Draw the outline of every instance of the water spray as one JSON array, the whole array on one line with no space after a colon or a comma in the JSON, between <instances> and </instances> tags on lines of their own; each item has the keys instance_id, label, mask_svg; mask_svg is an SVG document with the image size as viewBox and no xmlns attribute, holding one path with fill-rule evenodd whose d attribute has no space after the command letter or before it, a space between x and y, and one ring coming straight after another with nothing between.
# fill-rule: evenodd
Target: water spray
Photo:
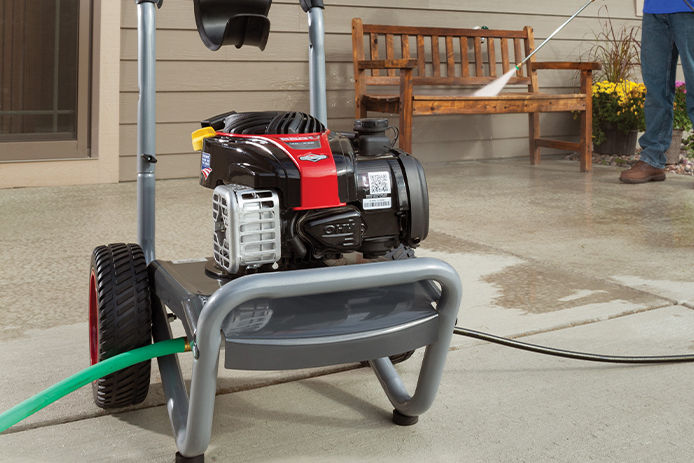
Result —
<instances>
[{"instance_id":1,"label":"water spray","mask_svg":"<svg viewBox=\"0 0 694 463\"><path fill-rule=\"evenodd\" d=\"M521 66L529 60L545 45L591 4L596 0L590 0L575 13L555 30L538 46L520 62L515 65L515 67L499 78L482 88L473 93L473 96L496 96L505 87L516 72L520 70Z\"/></svg>"}]
</instances>

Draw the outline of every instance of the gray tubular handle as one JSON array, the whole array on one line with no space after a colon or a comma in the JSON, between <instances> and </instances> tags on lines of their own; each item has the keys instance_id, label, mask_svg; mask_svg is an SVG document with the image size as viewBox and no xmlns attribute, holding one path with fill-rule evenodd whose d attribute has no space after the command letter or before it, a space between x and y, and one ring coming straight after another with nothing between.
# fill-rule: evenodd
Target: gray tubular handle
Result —
<instances>
[{"instance_id":1,"label":"gray tubular handle","mask_svg":"<svg viewBox=\"0 0 694 463\"><path fill-rule=\"evenodd\" d=\"M261 298L283 298L411 283L427 280L434 280L442 286L442 294L437 306L442 326L436 346L441 346L434 352L427 349L428 367L424 364L417 395L423 387L422 398L410 403L408 397L396 393L394 398L403 403L396 406L403 414L414 414L431 402L436 391L452 334L454 324L462 294L460 279L454 269L446 263L433 258L420 258L408 260L261 274L241 277L225 285L213 294L204 307L199 317L195 339L197 354L194 360L187 418L185 423L178 419L174 424L177 446L182 455L193 456L203 454L210 440L220 346L223 341L221 330L222 323L226 316L237 307L251 300ZM172 417L182 415L172 408L177 404L169 404L169 411ZM429 380L422 380L423 375L428 375Z\"/></svg>"}]
</instances>

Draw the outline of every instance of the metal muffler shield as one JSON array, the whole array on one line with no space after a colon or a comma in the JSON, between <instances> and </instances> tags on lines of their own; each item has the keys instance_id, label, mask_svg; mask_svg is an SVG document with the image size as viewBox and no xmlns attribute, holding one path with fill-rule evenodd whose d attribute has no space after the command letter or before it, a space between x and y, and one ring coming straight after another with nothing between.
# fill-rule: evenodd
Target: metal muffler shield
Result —
<instances>
[{"instance_id":1,"label":"metal muffler shield","mask_svg":"<svg viewBox=\"0 0 694 463\"><path fill-rule=\"evenodd\" d=\"M241 267L255 268L265 264L273 264L281 258L281 242L279 200L278 196L274 191L253 189L238 185L221 185L215 188L213 195L214 243L213 257L217 265L229 273L237 273Z\"/></svg>"}]
</instances>

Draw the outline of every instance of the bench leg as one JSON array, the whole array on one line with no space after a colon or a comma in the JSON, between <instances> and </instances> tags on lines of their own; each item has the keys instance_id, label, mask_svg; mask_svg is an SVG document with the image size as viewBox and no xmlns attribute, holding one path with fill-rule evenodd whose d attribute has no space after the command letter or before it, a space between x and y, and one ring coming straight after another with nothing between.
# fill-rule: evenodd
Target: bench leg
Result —
<instances>
[{"instance_id":1,"label":"bench leg","mask_svg":"<svg viewBox=\"0 0 694 463\"><path fill-rule=\"evenodd\" d=\"M399 131L399 145L400 149L408 153L412 153L412 114L411 107L409 112L403 109L400 114Z\"/></svg>"},{"instance_id":2,"label":"bench leg","mask_svg":"<svg viewBox=\"0 0 694 463\"><path fill-rule=\"evenodd\" d=\"M586 109L581 115L581 139L580 143L581 147L580 152L580 168L581 172L590 172L592 168L592 131L593 117L592 100L592 71L586 70L581 72L581 91L586 94Z\"/></svg>"},{"instance_id":3,"label":"bench leg","mask_svg":"<svg viewBox=\"0 0 694 463\"><path fill-rule=\"evenodd\" d=\"M540 136L540 113L535 112L529 114L529 147L530 163L533 165L539 164L541 159L539 145L538 147L536 141Z\"/></svg>"},{"instance_id":4,"label":"bench leg","mask_svg":"<svg viewBox=\"0 0 694 463\"><path fill-rule=\"evenodd\" d=\"M584 111L581 116L581 131L580 135L581 139L580 144L580 172L590 172L592 168L592 112Z\"/></svg>"},{"instance_id":5,"label":"bench leg","mask_svg":"<svg viewBox=\"0 0 694 463\"><path fill-rule=\"evenodd\" d=\"M357 99L355 107L356 111L355 112L355 118L358 119L366 118L367 116L367 111L366 107L364 103Z\"/></svg>"},{"instance_id":6,"label":"bench leg","mask_svg":"<svg viewBox=\"0 0 694 463\"><path fill-rule=\"evenodd\" d=\"M404 69L400 71L401 82L400 84L399 117L399 147L404 151L408 153L412 153L412 128L413 106L412 71L412 69Z\"/></svg>"}]
</instances>

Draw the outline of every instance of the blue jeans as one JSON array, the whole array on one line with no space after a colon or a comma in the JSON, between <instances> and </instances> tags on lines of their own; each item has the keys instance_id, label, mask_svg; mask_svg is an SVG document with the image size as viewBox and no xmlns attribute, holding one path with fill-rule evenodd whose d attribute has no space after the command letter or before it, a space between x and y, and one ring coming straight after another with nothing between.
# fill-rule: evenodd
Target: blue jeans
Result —
<instances>
[{"instance_id":1,"label":"blue jeans","mask_svg":"<svg viewBox=\"0 0 694 463\"><path fill-rule=\"evenodd\" d=\"M680 56L687 86L687 109L690 120L694 121L694 13L650 14L644 13L642 24L641 66L643 80L647 89L644 111L646 124L646 131L639 141L643 150L639 159L657 168L664 168L666 160L665 154L671 143L673 124L673 105L678 57Z\"/></svg>"}]
</instances>

